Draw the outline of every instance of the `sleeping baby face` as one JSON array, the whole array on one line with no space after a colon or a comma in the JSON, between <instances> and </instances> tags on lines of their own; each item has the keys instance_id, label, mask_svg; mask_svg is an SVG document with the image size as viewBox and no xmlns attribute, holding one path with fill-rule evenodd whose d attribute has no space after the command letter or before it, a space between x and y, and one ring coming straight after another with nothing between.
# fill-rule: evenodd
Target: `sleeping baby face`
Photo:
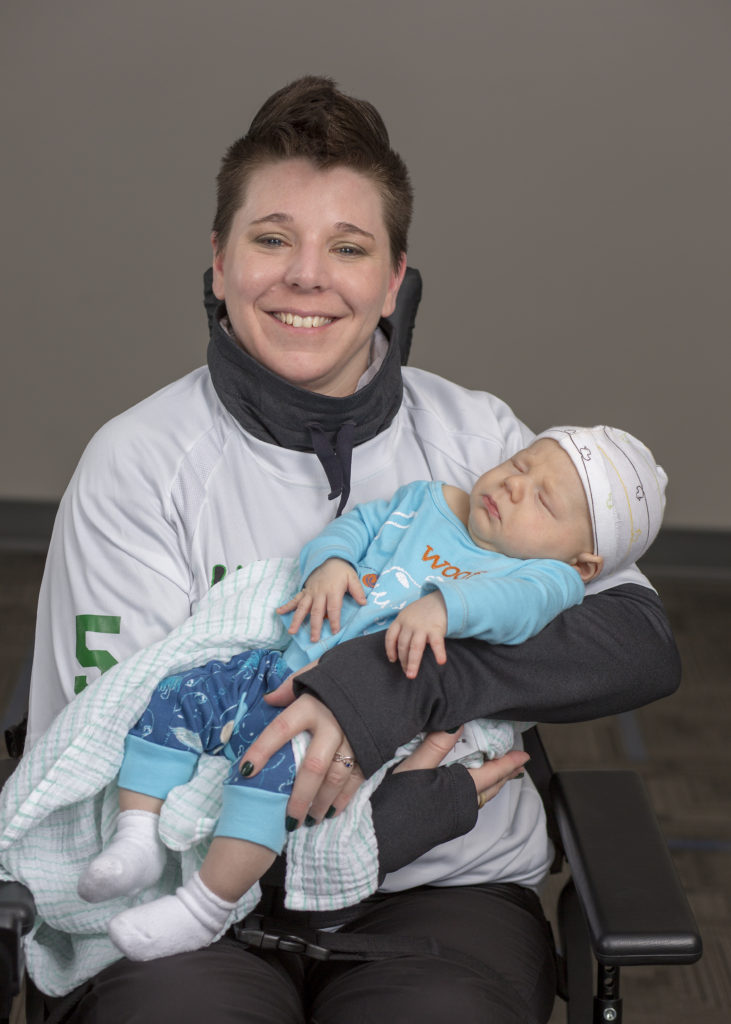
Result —
<instances>
[{"instance_id":1,"label":"sleeping baby face","mask_svg":"<svg viewBox=\"0 0 731 1024\"><path fill-rule=\"evenodd\" d=\"M593 553L593 538L586 496L578 474L569 456L556 441L544 437L480 477L471 491L468 528L475 545L518 558L554 558L575 566L585 580L594 576L601 568L600 560Z\"/></svg>"}]
</instances>

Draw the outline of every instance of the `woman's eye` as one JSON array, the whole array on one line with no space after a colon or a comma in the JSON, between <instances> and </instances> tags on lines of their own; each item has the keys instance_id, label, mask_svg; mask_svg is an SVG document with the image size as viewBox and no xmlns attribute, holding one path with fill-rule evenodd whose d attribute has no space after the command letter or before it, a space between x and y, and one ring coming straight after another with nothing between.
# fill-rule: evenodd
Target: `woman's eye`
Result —
<instances>
[{"instance_id":1,"label":"woman's eye","mask_svg":"<svg viewBox=\"0 0 731 1024\"><path fill-rule=\"evenodd\" d=\"M343 244L335 247L334 251L341 255L348 256L359 256L363 254L363 250L359 247L354 245Z\"/></svg>"}]
</instances>

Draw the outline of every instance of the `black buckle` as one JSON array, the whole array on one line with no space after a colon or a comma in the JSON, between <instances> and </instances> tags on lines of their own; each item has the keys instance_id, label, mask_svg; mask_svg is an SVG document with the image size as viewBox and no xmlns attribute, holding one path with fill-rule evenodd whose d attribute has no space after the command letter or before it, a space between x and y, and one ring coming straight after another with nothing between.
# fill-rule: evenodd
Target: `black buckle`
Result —
<instances>
[{"instance_id":1,"label":"black buckle","mask_svg":"<svg viewBox=\"0 0 731 1024\"><path fill-rule=\"evenodd\" d=\"M326 961L330 959L331 950L327 948L308 941L302 937L290 934L277 934L265 932L256 928L248 928L243 924L234 924L234 934L238 940L261 951L277 951L304 955L316 960Z\"/></svg>"}]
</instances>

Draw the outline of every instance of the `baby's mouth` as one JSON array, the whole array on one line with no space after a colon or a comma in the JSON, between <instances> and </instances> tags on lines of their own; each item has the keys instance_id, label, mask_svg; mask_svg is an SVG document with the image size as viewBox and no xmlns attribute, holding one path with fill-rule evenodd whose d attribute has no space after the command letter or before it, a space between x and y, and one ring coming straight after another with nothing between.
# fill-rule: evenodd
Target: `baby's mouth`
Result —
<instances>
[{"instance_id":1,"label":"baby's mouth","mask_svg":"<svg viewBox=\"0 0 731 1024\"><path fill-rule=\"evenodd\" d=\"M483 502L490 517L500 521L501 519L500 513L497 505L494 500L488 495L484 495Z\"/></svg>"},{"instance_id":2,"label":"baby's mouth","mask_svg":"<svg viewBox=\"0 0 731 1024\"><path fill-rule=\"evenodd\" d=\"M333 322L334 318L318 315L311 315L303 316L286 312L272 312L271 315L281 323L298 328L312 328L321 327Z\"/></svg>"}]
</instances>

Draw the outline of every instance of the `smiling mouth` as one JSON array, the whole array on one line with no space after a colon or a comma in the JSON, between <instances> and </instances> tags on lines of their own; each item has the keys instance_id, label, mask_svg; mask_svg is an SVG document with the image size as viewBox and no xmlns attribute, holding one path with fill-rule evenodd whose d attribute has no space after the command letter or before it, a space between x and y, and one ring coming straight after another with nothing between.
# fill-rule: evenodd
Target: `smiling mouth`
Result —
<instances>
[{"instance_id":1,"label":"smiling mouth","mask_svg":"<svg viewBox=\"0 0 731 1024\"><path fill-rule=\"evenodd\" d=\"M303 316L286 312L272 312L270 315L283 324L297 328L315 328L325 326L333 322L334 318L318 315L311 315Z\"/></svg>"}]
</instances>

